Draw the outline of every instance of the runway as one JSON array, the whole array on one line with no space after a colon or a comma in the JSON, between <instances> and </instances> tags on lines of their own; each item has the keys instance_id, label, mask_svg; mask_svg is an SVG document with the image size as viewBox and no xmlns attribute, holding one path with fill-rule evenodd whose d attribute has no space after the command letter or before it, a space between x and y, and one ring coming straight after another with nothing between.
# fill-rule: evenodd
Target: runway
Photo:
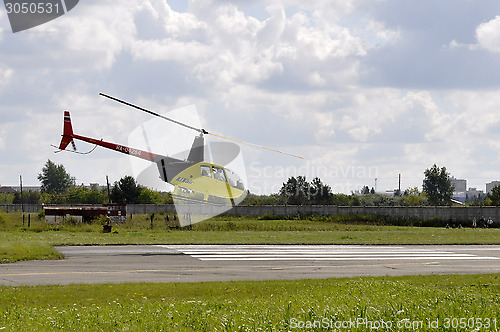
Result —
<instances>
[{"instance_id":1,"label":"runway","mask_svg":"<svg viewBox=\"0 0 500 332\"><path fill-rule=\"evenodd\" d=\"M167 282L185 282L251 280L269 280L369 276L387 276L429 274L457 274L500 273L500 246L364 246L320 245L129 245L125 246L82 246L56 247L67 259L54 261L32 261L9 264L0 264L0 285L35 285L85 283Z\"/></svg>"}]
</instances>

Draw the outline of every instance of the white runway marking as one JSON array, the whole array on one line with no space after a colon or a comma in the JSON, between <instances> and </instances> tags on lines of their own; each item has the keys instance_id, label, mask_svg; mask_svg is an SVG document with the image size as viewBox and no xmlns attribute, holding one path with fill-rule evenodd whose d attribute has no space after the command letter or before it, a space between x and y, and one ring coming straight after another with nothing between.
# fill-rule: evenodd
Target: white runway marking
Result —
<instances>
[{"instance_id":1,"label":"white runway marking","mask_svg":"<svg viewBox=\"0 0 500 332\"><path fill-rule=\"evenodd\" d=\"M494 257L477 256L473 254L461 253L457 253L452 250L443 251L432 249L426 249L396 246L375 246L371 247L363 246L337 246L333 245L303 246L292 246L282 245L278 246L266 245L228 246L206 245L201 246L193 245L180 245L167 247L203 261L233 261L237 260L256 261L294 261L298 260L307 261L354 261L367 260L365 261L382 260L495 260L500 258Z\"/></svg>"}]
</instances>

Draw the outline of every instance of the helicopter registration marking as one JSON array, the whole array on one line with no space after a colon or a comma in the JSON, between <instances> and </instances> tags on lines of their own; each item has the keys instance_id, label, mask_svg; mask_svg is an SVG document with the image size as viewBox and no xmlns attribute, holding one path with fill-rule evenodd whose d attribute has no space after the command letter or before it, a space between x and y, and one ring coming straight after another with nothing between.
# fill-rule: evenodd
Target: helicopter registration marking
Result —
<instances>
[{"instance_id":1,"label":"helicopter registration marking","mask_svg":"<svg viewBox=\"0 0 500 332\"><path fill-rule=\"evenodd\" d=\"M193 184L194 183L193 181L188 179L184 177L180 177L176 178L176 182L177 181L181 183Z\"/></svg>"},{"instance_id":2,"label":"helicopter registration marking","mask_svg":"<svg viewBox=\"0 0 500 332\"><path fill-rule=\"evenodd\" d=\"M141 151L136 149L133 149L131 148L118 145L116 146L116 150L132 155L139 156L141 155Z\"/></svg>"}]
</instances>

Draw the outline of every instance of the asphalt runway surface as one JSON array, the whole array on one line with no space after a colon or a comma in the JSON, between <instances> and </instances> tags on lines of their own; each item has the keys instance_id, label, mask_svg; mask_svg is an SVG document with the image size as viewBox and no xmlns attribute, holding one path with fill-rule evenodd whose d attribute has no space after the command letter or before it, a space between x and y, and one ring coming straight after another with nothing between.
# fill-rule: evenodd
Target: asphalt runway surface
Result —
<instances>
[{"instance_id":1,"label":"asphalt runway surface","mask_svg":"<svg viewBox=\"0 0 500 332\"><path fill-rule=\"evenodd\" d=\"M500 273L500 246L398 246L334 245L129 245L125 246L80 246L56 247L67 259L52 261L31 261L6 264L0 264L0 285L35 285L85 283L90 284L96 283L157 282L187 282L249 280L273 280L368 276L390 276L432 274L471 274Z\"/></svg>"}]
</instances>

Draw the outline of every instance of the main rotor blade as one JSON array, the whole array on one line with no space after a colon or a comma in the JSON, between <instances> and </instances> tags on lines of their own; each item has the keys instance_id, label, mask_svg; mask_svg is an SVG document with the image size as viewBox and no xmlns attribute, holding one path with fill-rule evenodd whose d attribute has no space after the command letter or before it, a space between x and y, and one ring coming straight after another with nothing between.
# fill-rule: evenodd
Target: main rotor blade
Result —
<instances>
[{"instance_id":1,"label":"main rotor blade","mask_svg":"<svg viewBox=\"0 0 500 332\"><path fill-rule=\"evenodd\" d=\"M216 134L208 132L204 129L196 128L183 123L164 116L136 105L130 103L111 96L103 93L98 94L102 96L118 102L137 109L166 120L177 124L187 128L194 130L203 134L209 134L221 138L226 139L256 147L283 154L302 159L304 159L303 157L296 155L284 152L271 148L235 139Z\"/></svg>"},{"instance_id":2,"label":"main rotor blade","mask_svg":"<svg viewBox=\"0 0 500 332\"><path fill-rule=\"evenodd\" d=\"M119 99L108 95L103 93L98 94L102 96L118 102L126 105L140 110L150 114L161 118L166 120L196 131L201 133L206 134L206 131L203 129L196 128L183 123L164 116L136 105L130 103Z\"/></svg>"},{"instance_id":3,"label":"main rotor blade","mask_svg":"<svg viewBox=\"0 0 500 332\"><path fill-rule=\"evenodd\" d=\"M210 132L206 132L206 134L207 134L221 138L225 139L230 140L244 144L256 147L283 154L302 159L304 159L303 157L278 150L271 148L263 146L236 139L216 134Z\"/></svg>"}]
</instances>

